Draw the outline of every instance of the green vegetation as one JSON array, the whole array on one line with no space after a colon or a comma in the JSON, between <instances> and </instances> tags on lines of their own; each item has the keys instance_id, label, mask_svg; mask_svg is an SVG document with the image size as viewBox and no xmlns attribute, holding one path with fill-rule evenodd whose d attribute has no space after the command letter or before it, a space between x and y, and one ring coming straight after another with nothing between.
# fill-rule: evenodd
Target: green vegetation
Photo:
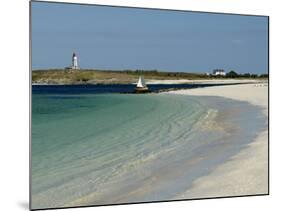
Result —
<instances>
[{"instance_id":1,"label":"green vegetation","mask_svg":"<svg viewBox=\"0 0 281 211\"><path fill-rule=\"evenodd\" d=\"M226 78L244 78L251 79L264 78L262 79L268 78L268 74L262 74L260 75L247 73L241 74L236 73L234 70L232 70L226 74Z\"/></svg>"},{"instance_id":2,"label":"green vegetation","mask_svg":"<svg viewBox=\"0 0 281 211\"><path fill-rule=\"evenodd\" d=\"M237 78L239 76L235 71L231 70L230 72L226 74L226 77L231 78Z\"/></svg>"},{"instance_id":3,"label":"green vegetation","mask_svg":"<svg viewBox=\"0 0 281 211\"><path fill-rule=\"evenodd\" d=\"M116 83L121 84L133 83L136 82L139 76L142 75L144 76L146 80L160 80L167 79L165 80L182 79L206 79L207 76L204 74L190 73L168 72L159 72L156 70L150 70L146 71L142 70L134 70L136 71L130 70L119 71L105 70L85 70L87 69L79 70L71 70L55 69L50 70L38 70L32 71L32 83L51 84L79 84L84 83L95 84L99 83L106 84L112 84Z\"/></svg>"},{"instance_id":4,"label":"green vegetation","mask_svg":"<svg viewBox=\"0 0 281 211\"><path fill-rule=\"evenodd\" d=\"M202 79L225 78L266 78L268 77L267 73L259 76L252 74L248 74L238 75L235 71L231 71L225 76L216 76L199 73L173 72L161 72L157 70L118 70L114 71L110 70L94 70L90 69L76 70L54 69L48 70L36 70L32 71L32 83L45 84L125 84L132 83L136 82L139 76L142 75L144 76L146 80L165 80L188 79L194 80L197 79Z\"/></svg>"}]
</instances>

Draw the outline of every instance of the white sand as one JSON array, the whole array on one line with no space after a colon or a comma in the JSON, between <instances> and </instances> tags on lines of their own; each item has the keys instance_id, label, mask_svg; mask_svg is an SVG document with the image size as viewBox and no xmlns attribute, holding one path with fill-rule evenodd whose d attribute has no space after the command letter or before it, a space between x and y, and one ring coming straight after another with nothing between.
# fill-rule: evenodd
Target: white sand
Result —
<instances>
[{"instance_id":1,"label":"white sand","mask_svg":"<svg viewBox=\"0 0 281 211\"><path fill-rule=\"evenodd\" d=\"M268 132L267 130L260 133L256 139L244 149L234 156L229 160L212 171L209 175L199 178L195 181L190 189L174 198L193 198L212 197L245 195L264 194L268 193ZM203 88L184 90L172 91L168 93L188 95L211 96L219 96L229 98L236 100L246 101L254 105L261 106L265 115L268 116L268 86L267 82L262 84L251 84L235 85Z\"/></svg>"},{"instance_id":2,"label":"white sand","mask_svg":"<svg viewBox=\"0 0 281 211\"><path fill-rule=\"evenodd\" d=\"M146 80L147 85L152 84L221 84L238 83L242 83L240 84L247 83L257 83L262 82L262 80L258 80L240 79L217 79L199 80L194 80L182 79L179 79L175 80Z\"/></svg>"}]
</instances>

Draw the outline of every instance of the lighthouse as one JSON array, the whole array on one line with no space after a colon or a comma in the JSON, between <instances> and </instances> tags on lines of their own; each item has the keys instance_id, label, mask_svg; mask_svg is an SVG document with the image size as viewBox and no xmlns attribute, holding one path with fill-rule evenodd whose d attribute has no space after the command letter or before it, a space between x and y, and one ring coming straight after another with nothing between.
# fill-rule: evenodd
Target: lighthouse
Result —
<instances>
[{"instance_id":1,"label":"lighthouse","mask_svg":"<svg viewBox=\"0 0 281 211\"><path fill-rule=\"evenodd\" d=\"M79 69L78 63L78 59L76 54L77 53L73 52L72 59L72 68L70 69Z\"/></svg>"},{"instance_id":2,"label":"lighthouse","mask_svg":"<svg viewBox=\"0 0 281 211\"><path fill-rule=\"evenodd\" d=\"M71 71L72 70L77 70L81 68L78 66L78 58L75 52L73 52L72 57L72 62L71 66L68 66L64 68Z\"/></svg>"}]
</instances>

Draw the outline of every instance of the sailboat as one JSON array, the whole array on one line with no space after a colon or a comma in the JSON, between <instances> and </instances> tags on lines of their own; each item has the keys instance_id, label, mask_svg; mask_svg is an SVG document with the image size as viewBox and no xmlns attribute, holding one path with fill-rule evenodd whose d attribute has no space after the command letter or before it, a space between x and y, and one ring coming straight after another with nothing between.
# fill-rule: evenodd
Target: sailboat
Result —
<instances>
[{"instance_id":1,"label":"sailboat","mask_svg":"<svg viewBox=\"0 0 281 211\"><path fill-rule=\"evenodd\" d=\"M142 93L149 92L149 90L146 84L143 76L140 76L136 87L135 90L136 93Z\"/></svg>"}]
</instances>

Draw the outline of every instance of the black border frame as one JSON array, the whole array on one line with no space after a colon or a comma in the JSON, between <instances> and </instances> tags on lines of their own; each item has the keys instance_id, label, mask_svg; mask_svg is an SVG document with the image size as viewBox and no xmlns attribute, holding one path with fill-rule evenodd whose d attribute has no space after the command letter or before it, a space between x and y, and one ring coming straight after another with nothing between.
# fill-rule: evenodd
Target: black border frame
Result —
<instances>
[{"instance_id":1,"label":"black border frame","mask_svg":"<svg viewBox=\"0 0 281 211\"><path fill-rule=\"evenodd\" d=\"M181 201L193 201L209 199L239 198L243 197L262 196L266 196L270 195L270 126L269 128L270 122L270 16L266 15L241 14L235 13L213 12L202 11L186 10L171 9L155 8L142 7L124 6L110 5L98 4L84 3L62 2L38 0L29 0L29 210L33 211L38 210L45 210L66 209L75 208L98 207L110 206L123 205L146 204L153 203L174 202ZM32 163L31 165L32 139L32 6L32 2L42 3L61 4L81 5L88 6L93 6L108 7L117 8L140 9L155 10L175 12L180 12L212 14L228 15L245 16L263 17L267 18L267 26L268 24L267 33L268 39L267 59L268 87L268 109L267 113L268 117L268 129L267 127L268 135L268 169L267 168L268 176L268 189L267 193L261 194L240 195L213 197L192 198L188 199L175 199L171 200L149 201L139 202L117 203L108 204L92 205L77 206L61 207L56 207L33 209L31 208L32 202L31 188L32 184L31 175Z\"/></svg>"}]
</instances>

